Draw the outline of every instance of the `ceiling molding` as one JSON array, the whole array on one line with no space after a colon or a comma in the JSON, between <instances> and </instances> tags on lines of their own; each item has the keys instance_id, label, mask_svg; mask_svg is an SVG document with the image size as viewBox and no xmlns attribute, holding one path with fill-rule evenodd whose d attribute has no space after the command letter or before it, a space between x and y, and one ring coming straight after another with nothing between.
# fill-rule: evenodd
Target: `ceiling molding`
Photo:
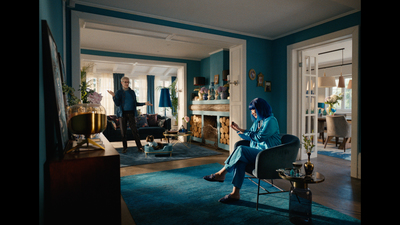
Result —
<instances>
[{"instance_id":1,"label":"ceiling molding","mask_svg":"<svg viewBox=\"0 0 400 225\"><path fill-rule=\"evenodd\" d=\"M333 20L355 13L361 11L361 4L357 5L353 5L356 3L346 3L346 0L331 0L333 1L339 3L337 4L345 5L352 8L355 7L355 9L345 13L323 20L304 27L299 28L281 35L273 36L274 37L254 34L246 32L237 31L237 30L223 28L216 26L209 25L193 22L162 16L146 13L136 11L117 7L103 5L96 3L80 1L76 1L77 4L114 11L135 15L141 16L173 22L189 25L221 31L225 32L253 37L270 40L274 40L297 32L308 29Z\"/></svg>"},{"instance_id":2,"label":"ceiling molding","mask_svg":"<svg viewBox=\"0 0 400 225\"><path fill-rule=\"evenodd\" d=\"M205 28L236 34L237 34L269 40L273 40L273 38L260 35L251 34L251 33L242 32L234 30L213 26L203 24L176 19L145 13L114 7L102 5L95 3L76 1L76 4L84 5L97 8L105 9L113 11L121 12L130 14L135 15L147 17L155 19L165 20L167 21L179 23L189 25Z\"/></svg>"}]
</instances>

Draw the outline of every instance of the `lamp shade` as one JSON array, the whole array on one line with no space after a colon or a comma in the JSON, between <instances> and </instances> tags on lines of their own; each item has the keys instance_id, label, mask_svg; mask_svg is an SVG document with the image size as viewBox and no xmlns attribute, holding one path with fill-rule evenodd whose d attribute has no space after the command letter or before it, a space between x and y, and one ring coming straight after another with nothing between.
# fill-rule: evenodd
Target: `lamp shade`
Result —
<instances>
[{"instance_id":1,"label":"lamp shade","mask_svg":"<svg viewBox=\"0 0 400 225\"><path fill-rule=\"evenodd\" d=\"M194 86L200 86L205 84L205 77L194 77Z\"/></svg>"},{"instance_id":2,"label":"lamp shade","mask_svg":"<svg viewBox=\"0 0 400 225\"><path fill-rule=\"evenodd\" d=\"M352 89L352 80L349 80L349 82L347 88L348 89Z\"/></svg>"},{"instance_id":3,"label":"lamp shade","mask_svg":"<svg viewBox=\"0 0 400 225\"><path fill-rule=\"evenodd\" d=\"M161 91L159 103L159 107L172 107L171 99L170 95L169 90L168 88L162 88Z\"/></svg>"},{"instance_id":4,"label":"lamp shade","mask_svg":"<svg viewBox=\"0 0 400 225\"><path fill-rule=\"evenodd\" d=\"M326 77L326 76L325 72L323 77L318 77L318 88L324 88L335 87L336 85L335 78L333 77Z\"/></svg>"},{"instance_id":5,"label":"lamp shade","mask_svg":"<svg viewBox=\"0 0 400 225\"><path fill-rule=\"evenodd\" d=\"M342 75L342 72L339 78L338 86L336 87L340 88L344 88L345 87L345 83L344 78Z\"/></svg>"},{"instance_id":6,"label":"lamp shade","mask_svg":"<svg viewBox=\"0 0 400 225\"><path fill-rule=\"evenodd\" d=\"M227 81L227 77L229 74L229 70L223 70L222 72L222 76L224 81Z\"/></svg>"}]
</instances>

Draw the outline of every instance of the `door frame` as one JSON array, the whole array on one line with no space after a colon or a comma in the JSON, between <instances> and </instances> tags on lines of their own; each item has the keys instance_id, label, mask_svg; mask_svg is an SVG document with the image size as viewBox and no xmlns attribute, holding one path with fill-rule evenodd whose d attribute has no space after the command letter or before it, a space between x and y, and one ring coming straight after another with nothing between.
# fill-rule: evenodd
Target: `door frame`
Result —
<instances>
[{"instance_id":1,"label":"door frame","mask_svg":"<svg viewBox=\"0 0 400 225\"><path fill-rule=\"evenodd\" d=\"M127 27L131 27L170 33L178 34L206 39L215 40L226 42L231 45L230 49L241 45L243 50L241 55L241 63L240 67L242 72L240 82L241 89L244 96L241 100L242 105L246 105L246 99L245 95L246 91L246 67L247 69L246 60L246 40L242 39L202 32L166 26L130 20L95 14L71 10L71 73L72 87L75 88L75 95L80 96L79 88L80 80L80 28L83 24L84 21L88 21L103 22L103 23L119 25ZM185 81L183 90L178 94L183 93L184 98L182 99L183 103L183 107L180 108L179 113L183 112L183 115L187 115L187 111L188 107L187 102L188 93L187 86L187 79L186 68L184 74L181 80ZM245 123L242 125L246 126L246 115L247 111L243 108L242 120ZM230 145L230 149L233 149L233 145ZM182 123L179 119L177 123ZM181 100L179 102L181 105Z\"/></svg>"},{"instance_id":2,"label":"door frame","mask_svg":"<svg viewBox=\"0 0 400 225\"><path fill-rule=\"evenodd\" d=\"M352 96L359 96L358 88L359 66L359 25L349 28L310 39L287 46L287 94L288 98L287 105L287 132L300 137L301 133L299 123L298 124L299 119L298 90L298 64L297 66L298 59L297 51L309 48L345 39L352 38L352 77L353 81L352 92ZM351 177L357 178L361 179L361 153L358 141L358 129L359 125L358 116L358 104L359 98L352 98L352 137L351 160Z\"/></svg>"}]
</instances>

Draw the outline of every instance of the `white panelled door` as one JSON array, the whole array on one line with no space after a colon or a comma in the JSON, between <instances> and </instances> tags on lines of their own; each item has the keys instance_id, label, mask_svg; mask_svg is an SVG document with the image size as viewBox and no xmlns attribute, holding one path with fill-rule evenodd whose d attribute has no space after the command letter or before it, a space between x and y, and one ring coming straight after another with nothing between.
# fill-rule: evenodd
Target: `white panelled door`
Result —
<instances>
[{"instance_id":1,"label":"white panelled door","mask_svg":"<svg viewBox=\"0 0 400 225\"><path fill-rule=\"evenodd\" d=\"M243 68L245 58L244 56L245 52L242 45L241 45L230 48L230 81L231 83L229 87L230 91L230 124L233 120L240 128L246 129L246 108L244 106L246 99L245 86L246 88L245 78L246 80L245 73L246 73L245 68ZM233 148L235 143L242 139L235 133L237 132L230 127L230 135L229 150L231 154L234 150ZM237 81L237 85L231 84L235 81Z\"/></svg>"},{"instance_id":2,"label":"white panelled door","mask_svg":"<svg viewBox=\"0 0 400 225\"><path fill-rule=\"evenodd\" d=\"M301 52L301 63L298 65L301 65L301 88L299 88L301 95L301 126L300 139L303 143L303 139L302 135L309 137L313 136L314 144L315 144L314 151L311 155L312 158L317 157L317 144L318 122L318 109L317 105L318 97L318 89L317 85L318 73L318 63L316 55L311 55L306 52ZM301 144L301 149L300 160L307 159L306 149Z\"/></svg>"}]
</instances>

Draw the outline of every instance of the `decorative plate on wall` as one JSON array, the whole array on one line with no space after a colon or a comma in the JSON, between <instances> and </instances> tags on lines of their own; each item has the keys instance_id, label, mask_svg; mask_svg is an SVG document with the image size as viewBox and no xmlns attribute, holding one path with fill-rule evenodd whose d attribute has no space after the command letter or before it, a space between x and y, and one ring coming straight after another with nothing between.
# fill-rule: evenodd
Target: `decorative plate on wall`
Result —
<instances>
[{"instance_id":1,"label":"decorative plate on wall","mask_svg":"<svg viewBox=\"0 0 400 225\"><path fill-rule=\"evenodd\" d=\"M254 69L250 69L249 73L249 77L251 80L255 80L256 77L256 73Z\"/></svg>"}]
</instances>

